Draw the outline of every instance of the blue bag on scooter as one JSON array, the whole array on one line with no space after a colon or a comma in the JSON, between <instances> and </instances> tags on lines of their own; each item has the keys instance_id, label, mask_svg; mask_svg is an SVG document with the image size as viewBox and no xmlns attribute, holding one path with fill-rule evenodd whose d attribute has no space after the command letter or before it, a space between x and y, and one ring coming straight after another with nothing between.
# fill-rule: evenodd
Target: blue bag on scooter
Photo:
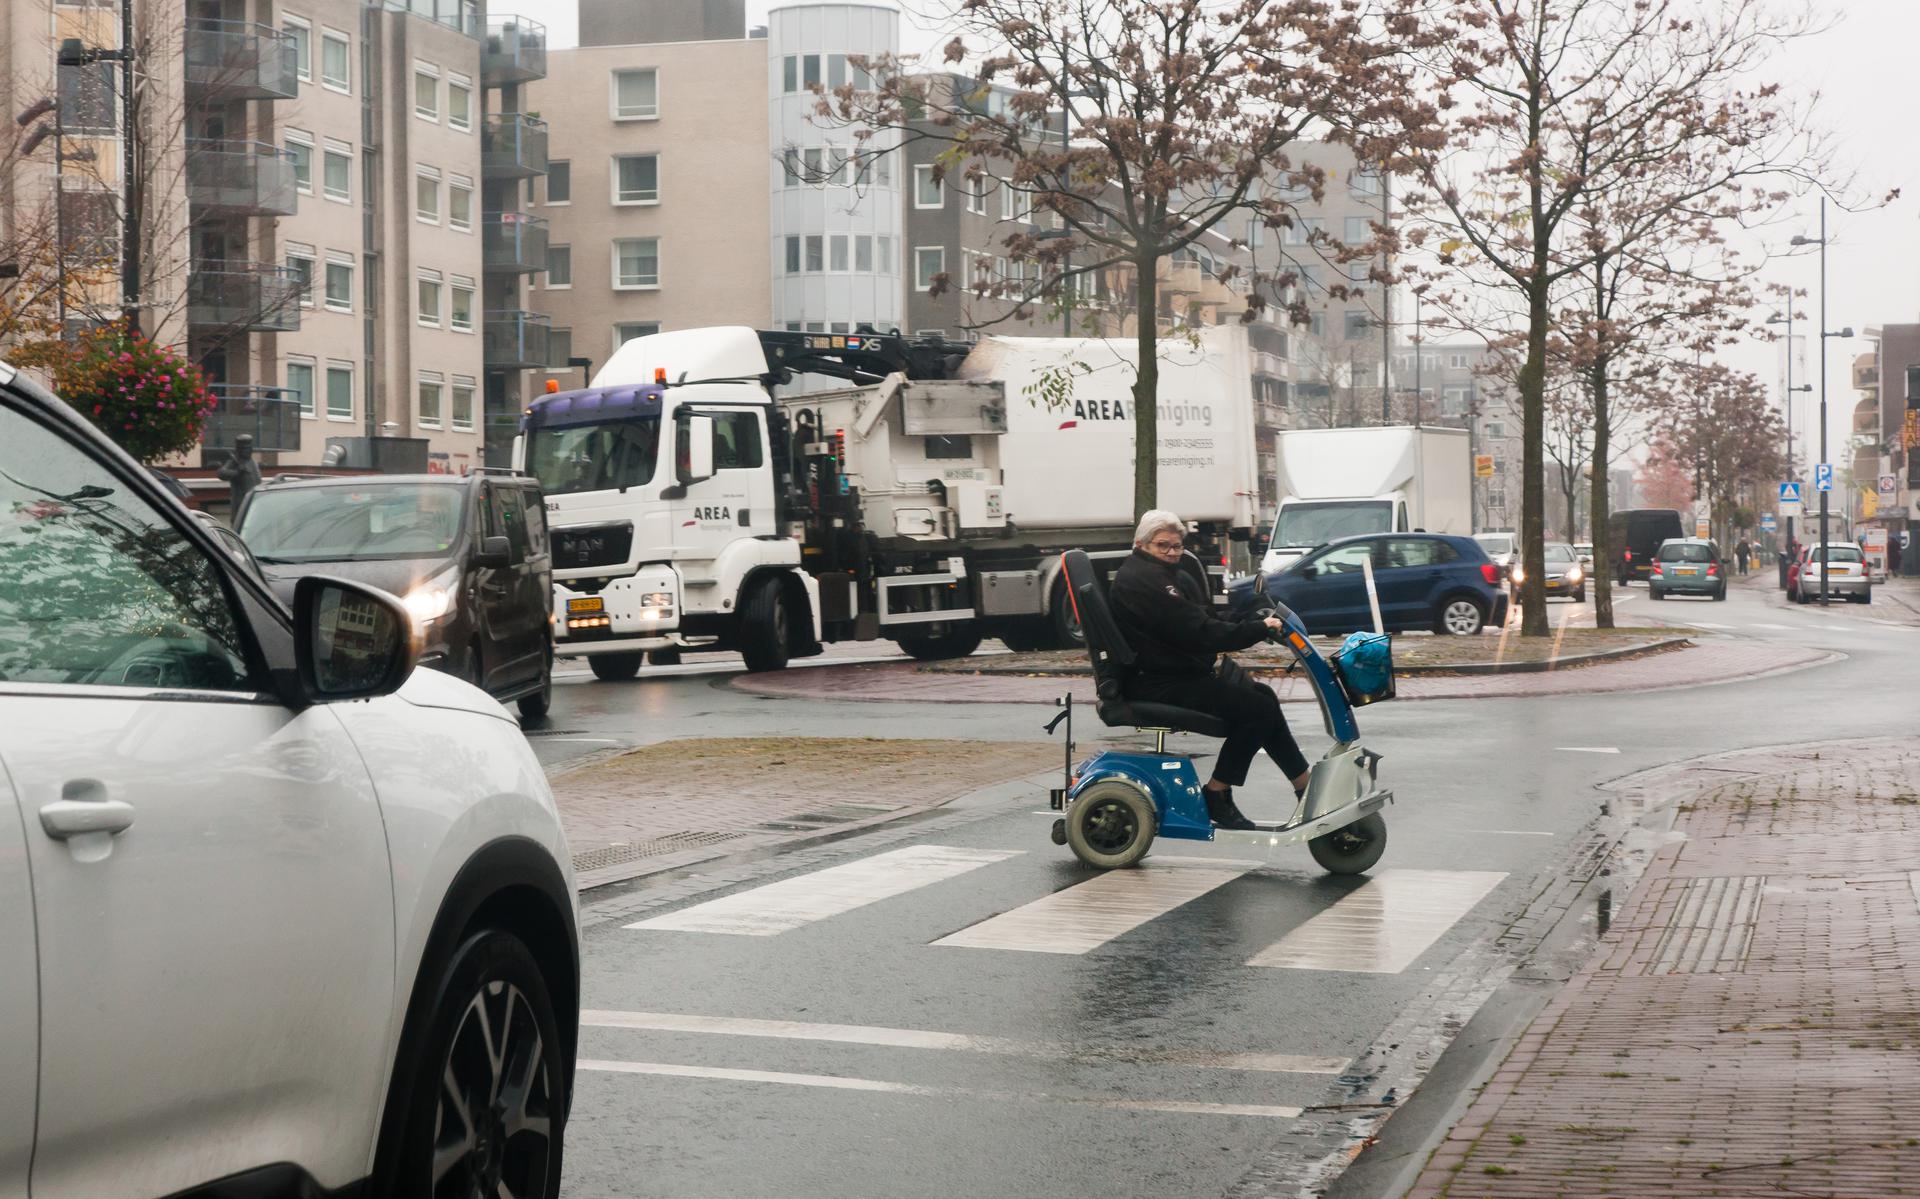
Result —
<instances>
[{"instance_id":1,"label":"blue bag on scooter","mask_svg":"<svg viewBox=\"0 0 1920 1199\"><path fill-rule=\"evenodd\" d=\"M1350 703L1357 707L1392 698L1394 694L1394 684L1390 635L1355 631L1348 637L1330 659Z\"/></svg>"}]
</instances>

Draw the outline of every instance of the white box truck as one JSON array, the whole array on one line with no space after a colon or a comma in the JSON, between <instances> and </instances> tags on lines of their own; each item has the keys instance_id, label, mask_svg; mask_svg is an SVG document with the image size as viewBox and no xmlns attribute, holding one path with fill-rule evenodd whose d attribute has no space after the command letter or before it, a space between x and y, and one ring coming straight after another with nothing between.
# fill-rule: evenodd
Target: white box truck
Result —
<instances>
[{"instance_id":1,"label":"white box truck","mask_svg":"<svg viewBox=\"0 0 1920 1199\"><path fill-rule=\"evenodd\" d=\"M1130 369L1080 372L1065 410L1034 403L1025 390L1054 363L1120 361L1131 344L995 337L976 347L882 336L792 333L721 327L670 332L626 342L585 389L536 398L524 413L514 464L539 478L545 490L555 576L555 654L586 657L599 678L631 677L646 654L669 661L685 650L738 649L752 670L776 669L830 641L890 638L918 657L958 657L993 635L1018 648L1060 643L1078 633L1057 578L1059 551L1074 546L1124 557L1133 527ZM1218 563L1230 542L1249 539L1253 498L1251 402L1242 331L1211 338L1231 353L1239 334L1240 367L1221 367L1183 342L1164 360L1161 453L1173 480L1165 503L1184 503L1205 554ZM802 376L853 384L824 390L793 390Z\"/></svg>"},{"instance_id":2,"label":"white box truck","mask_svg":"<svg viewBox=\"0 0 1920 1199\"><path fill-rule=\"evenodd\" d=\"M1418 530L1462 535L1472 533L1471 470L1468 434L1464 429L1400 426L1290 430L1276 435L1279 502L1261 569L1275 573L1319 544L1355 534Z\"/></svg>"}]
</instances>

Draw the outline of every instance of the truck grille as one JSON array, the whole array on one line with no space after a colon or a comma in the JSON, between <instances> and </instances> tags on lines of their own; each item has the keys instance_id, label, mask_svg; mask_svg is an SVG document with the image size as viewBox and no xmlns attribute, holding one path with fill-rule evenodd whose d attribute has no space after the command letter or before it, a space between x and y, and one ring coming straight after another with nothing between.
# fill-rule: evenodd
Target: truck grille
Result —
<instances>
[{"instance_id":1,"label":"truck grille","mask_svg":"<svg viewBox=\"0 0 1920 1199\"><path fill-rule=\"evenodd\" d=\"M625 565L631 550L633 530L631 523L621 523L553 529L551 535L553 567L557 569L576 569Z\"/></svg>"}]
</instances>

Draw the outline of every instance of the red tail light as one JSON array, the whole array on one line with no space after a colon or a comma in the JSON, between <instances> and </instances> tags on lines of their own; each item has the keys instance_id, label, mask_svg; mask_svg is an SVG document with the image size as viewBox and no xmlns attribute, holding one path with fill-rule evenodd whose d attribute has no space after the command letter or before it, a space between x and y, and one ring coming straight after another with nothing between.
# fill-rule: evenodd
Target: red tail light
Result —
<instances>
[{"instance_id":1,"label":"red tail light","mask_svg":"<svg viewBox=\"0 0 1920 1199\"><path fill-rule=\"evenodd\" d=\"M1656 560L1651 567L1651 574L1658 575L1663 573L1663 569L1661 563Z\"/></svg>"},{"instance_id":2,"label":"red tail light","mask_svg":"<svg viewBox=\"0 0 1920 1199\"><path fill-rule=\"evenodd\" d=\"M1718 563L1710 563L1707 568L1707 576L1712 577L1717 576L1719 572Z\"/></svg>"},{"instance_id":3,"label":"red tail light","mask_svg":"<svg viewBox=\"0 0 1920 1199\"><path fill-rule=\"evenodd\" d=\"M1624 551L1624 560L1628 562L1632 562L1633 556L1631 550L1629 549Z\"/></svg>"},{"instance_id":4,"label":"red tail light","mask_svg":"<svg viewBox=\"0 0 1920 1199\"><path fill-rule=\"evenodd\" d=\"M1491 585L1497 585L1500 581L1500 574L1499 567L1490 562L1480 564L1480 570L1485 581Z\"/></svg>"}]
</instances>

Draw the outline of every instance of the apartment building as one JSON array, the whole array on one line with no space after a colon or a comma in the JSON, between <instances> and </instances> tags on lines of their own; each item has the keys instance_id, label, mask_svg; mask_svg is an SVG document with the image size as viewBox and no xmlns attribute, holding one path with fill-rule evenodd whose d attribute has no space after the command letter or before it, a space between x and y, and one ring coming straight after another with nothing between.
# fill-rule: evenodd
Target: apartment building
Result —
<instances>
[{"instance_id":1,"label":"apartment building","mask_svg":"<svg viewBox=\"0 0 1920 1199\"><path fill-rule=\"evenodd\" d=\"M1514 391L1502 379L1484 373L1491 354L1479 340L1398 345L1393 354L1395 389L1401 400L1396 406L1396 419L1467 428L1476 465L1472 491L1475 530L1517 530L1520 520L1522 463L1521 414ZM1557 468L1549 461L1549 516L1549 525L1560 534L1570 536L1571 521L1565 520L1564 502L1551 477Z\"/></svg>"},{"instance_id":2,"label":"apartment building","mask_svg":"<svg viewBox=\"0 0 1920 1199\"><path fill-rule=\"evenodd\" d=\"M722 36L672 42L595 45L552 52L550 78L529 85L527 103L553 130L547 176L530 210L541 223L545 252L532 294L553 322L548 375L578 386L626 340L665 329L721 324L763 325L771 319L772 291L768 248L771 156L766 149L768 41L724 22L717 26L662 26L669 31ZM582 5L583 31L615 35L642 24L627 6L603 15L601 6ZM565 374L572 359L584 362Z\"/></svg>"}]
</instances>

